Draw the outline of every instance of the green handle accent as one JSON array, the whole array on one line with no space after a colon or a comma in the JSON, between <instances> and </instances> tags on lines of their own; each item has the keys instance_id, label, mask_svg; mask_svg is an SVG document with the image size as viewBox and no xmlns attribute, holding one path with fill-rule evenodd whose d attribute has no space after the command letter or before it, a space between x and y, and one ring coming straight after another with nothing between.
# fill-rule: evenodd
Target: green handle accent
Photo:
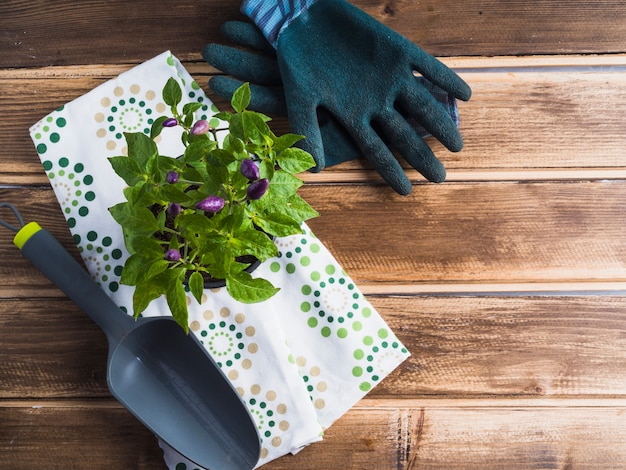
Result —
<instances>
[{"instance_id":1,"label":"green handle accent","mask_svg":"<svg viewBox=\"0 0 626 470\"><path fill-rule=\"evenodd\" d=\"M20 229L18 233L14 236L14 244L21 250L25 243L36 233L42 229L40 225L36 222L30 222Z\"/></svg>"}]
</instances>

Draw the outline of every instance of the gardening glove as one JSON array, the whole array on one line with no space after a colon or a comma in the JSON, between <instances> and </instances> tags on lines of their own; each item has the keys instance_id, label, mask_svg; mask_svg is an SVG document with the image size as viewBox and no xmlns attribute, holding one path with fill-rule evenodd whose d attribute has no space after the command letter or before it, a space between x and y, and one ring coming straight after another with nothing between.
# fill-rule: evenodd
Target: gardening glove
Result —
<instances>
[{"instance_id":1,"label":"gardening glove","mask_svg":"<svg viewBox=\"0 0 626 470\"><path fill-rule=\"evenodd\" d=\"M469 99L471 91L468 85L443 64L403 37L343 0L318 0L308 8L292 10L277 25L266 20L284 9L286 5L267 4L267 0L246 0L241 8L263 31L265 36L276 48L280 74L283 82L290 124L293 132L307 136L301 146L315 157L318 171L325 167L324 151L317 113L319 107L325 108L350 134L364 155L387 182L400 194L411 193L411 183L380 135L384 135L406 160L430 181L445 180L445 170L429 148L410 125L406 117L412 117L453 152L461 150L463 143L456 125L444 109L418 81L413 74L414 69L444 90L461 99Z\"/></svg>"},{"instance_id":2,"label":"gardening glove","mask_svg":"<svg viewBox=\"0 0 626 470\"><path fill-rule=\"evenodd\" d=\"M238 21L227 21L220 28L221 34L237 45L246 47L251 50L245 50L220 44L213 43L206 45L202 52L204 59L211 65L232 77L221 75L211 78L208 83L213 92L229 101L237 88L244 82L250 82L252 93L249 108L265 114L286 115L287 111L275 50L255 25ZM364 157L352 138L324 108L319 108L318 113L318 120L324 148L325 166L331 166L347 161ZM421 76L417 80L438 100L454 120L455 124L459 125L458 111L455 98ZM419 136L425 138L431 134L416 122L411 122Z\"/></svg>"}]
</instances>

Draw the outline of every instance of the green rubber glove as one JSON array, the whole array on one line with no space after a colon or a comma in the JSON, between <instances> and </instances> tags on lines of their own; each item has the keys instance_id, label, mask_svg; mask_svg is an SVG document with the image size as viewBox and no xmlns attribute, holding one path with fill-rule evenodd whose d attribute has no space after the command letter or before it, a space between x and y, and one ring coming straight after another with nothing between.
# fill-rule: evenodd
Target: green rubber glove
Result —
<instances>
[{"instance_id":1,"label":"green rubber glove","mask_svg":"<svg viewBox=\"0 0 626 470\"><path fill-rule=\"evenodd\" d=\"M320 171L325 165L322 138L317 120L317 108L323 107L349 132L365 156L386 181L400 194L410 194L412 186L401 167L379 134L384 135L390 143L410 164L431 181L444 181L445 169L429 148L410 125L405 116L409 116L418 122L451 151L460 151L463 146L462 138L455 124L445 110L417 80L413 74L413 69L457 98L467 100L472 95L469 86L442 63L400 35L357 8L342 0L319 0L283 29L277 40L277 55L292 131L307 137L302 142L302 148L315 156Z\"/></svg>"},{"instance_id":2,"label":"green rubber glove","mask_svg":"<svg viewBox=\"0 0 626 470\"><path fill-rule=\"evenodd\" d=\"M275 51L257 26L252 24L238 21L227 21L220 28L222 35L239 47L232 47L214 43L206 45L202 52L204 59L210 64L230 76L219 75L209 79L209 86L213 92L229 101L235 90L244 82L249 82L252 90L252 96L249 108L269 115L287 115L287 110ZM352 138L326 110L318 108L318 120L324 148L325 166L332 166L346 161L364 157ZM458 126L458 112L455 99L424 78L419 76L418 81L440 102ZM430 135L424 128L412 122L419 136L424 138ZM248 50L241 50L242 45Z\"/></svg>"}]
</instances>

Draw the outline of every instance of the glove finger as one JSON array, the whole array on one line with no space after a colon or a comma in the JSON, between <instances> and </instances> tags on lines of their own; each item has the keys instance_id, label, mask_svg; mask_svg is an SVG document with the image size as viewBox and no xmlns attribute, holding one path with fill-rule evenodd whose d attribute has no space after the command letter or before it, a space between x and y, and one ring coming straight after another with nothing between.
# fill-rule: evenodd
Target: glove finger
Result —
<instances>
[{"instance_id":1,"label":"glove finger","mask_svg":"<svg viewBox=\"0 0 626 470\"><path fill-rule=\"evenodd\" d=\"M447 92L423 77L417 77L418 83L422 86L443 106L445 111L449 114L457 127L461 124L460 123L456 98ZM423 137L427 137L428 136L419 134Z\"/></svg>"},{"instance_id":2,"label":"glove finger","mask_svg":"<svg viewBox=\"0 0 626 470\"><path fill-rule=\"evenodd\" d=\"M252 110L266 114L279 115L286 115L287 111L282 88L275 88L250 84L251 94L251 100L248 108ZM235 91L243 82L230 77L222 76L215 76L209 80L209 86L213 92L227 100L230 101Z\"/></svg>"},{"instance_id":3,"label":"glove finger","mask_svg":"<svg viewBox=\"0 0 626 470\"><path fill-rule=\"evenodd\" d=\"M453 71L440 61L417 46L412 44L411 58L413 67L426 78L457 98L466 101L470 99L471 95L471 89L467 83L463 80Z\"/></svg>"},{"instance_id":4,"label":"glove finger","mask_svg":"<svg viewBox=\"0 0 626 470\"><path fill-rule=\"evenodd\" d=\"M388 115L376 122L378 124L391 143L405 159L408 163L428 180L437 183L444 181L446 176L446 171L443 165L436 157L430 148L419 136L400 113L393 111Z\"/></svg>"},{"instance_id":5,"label":"glove finger","mask_svg":"<svg viewBox=\"0 0 626 470\"><path fill-rule=\"evenodd\" d=\"M353 136L365 158L371 163L373 167L390 186L398 193L402 195L408 195L412 190L412 185L400 164L391 151L376 132L369 126L365 129L357 129Z\"/></svg>"},{"instance_id":6,"label":"glove finger","mask_svg":"<svg viewBox=\"0 0 626 470\"><path fill-rule=\"evenodd\" d=\"M325 161L325 167L331 166L362 157L361 151L345 128L324 108L318 108L317 116L321 134L324 149Z\"/></svg>"},{"instance_id":7,"label":"glove finger","mask_svg":"<svg viewBox=\"0 0 626 470\"><path fill-rule=\"evenodd\" d=\"M317 104L307 99L308 97L296 92L290 93L285 88L285 98L287 106L287 111L291 132L301 135L306 137L295 144L300 148L308 152L312 155L317 165L310 171L319 172L325 167L325 158L324 147L319 124L317 117Z\"/></svg>"},{"instance_id":8,"label":"glove finger","mask_svg":"<svg viewBox=\"0 0 626 470\"><path fill-rule=\"evenodd\" d=\"M273 47L267 40L258 27L250 23L238 21L225 21L220 28L220 31L223 36L238 45L248 47L254 50L266 53L270 55L275 55L275 50Z\"/></svg>"},{"instance_id":9,"label":"glove finger","mask_svg":"<svg viewBox=\"0 0 626 470\"><path fill-rule=\"evenodd\" d=\"M406 116L410 116L414 119L451 151L456 152L460 151L463 147L463 140L455 122L442 105L423 87L420 86L416 80L412 85L403 90L399 96L396 105L399 111Z\"/></svg>"},{"instance_id":10,"label":"glove finger","mask_svg":"<svg viewBox=\"0 0 626 470\"><path fill-rule=\"evenodd\" d=\"M226 74L234 76L243 81L253 82L260 85L264 85L277 86L282 84L279 70L276 59L274 58L214 43L210 43L203 48L202 55L204 60L214 67Z\"/></svg>"}]
</instances>

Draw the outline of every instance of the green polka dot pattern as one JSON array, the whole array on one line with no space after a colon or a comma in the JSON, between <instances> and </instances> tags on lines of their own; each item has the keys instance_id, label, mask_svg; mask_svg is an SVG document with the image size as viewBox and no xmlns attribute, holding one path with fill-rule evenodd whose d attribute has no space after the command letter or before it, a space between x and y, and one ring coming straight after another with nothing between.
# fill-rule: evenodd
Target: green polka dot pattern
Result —
<instances>
[{"instance_id":1,"label":"green polka dot pattern","mask_svg":"<svg viewBox=\"0 0 626 470\"><path fill-rule=\"evenodd\" d=\"M261 304L245 305L234 302L224 289L206 289L200 303L187 293L190 329L230 381L254 419L262 443L259 465L320 440L323 432L405 359L409 353L326 248L305 225L301 235L275 239L279 255L260 266L258 273L282 289L275 297ZM169 77L175 77L183 86L183 100L202 103L195 117L209 120L216 127L224 127L212 117L217 110L198 85L171 54L165 53L52 112L30 129L31 137L87 270L124 312L132 313L132 288L120 282L124 263L129 256L120 227L111 217L107 209L122 201L125 183L115 175L107 157L127 154L124 132L149 132L154 119L168 114L169 108L161 101L161 89ZM181 149L180 134L173 127L158 137L159 151L165 155L180 155ZM198 467L161 442L169 470L194 470ZM145 316L171 315L163 297L150 304Z\"/></svg>"},{"instance_id":2,"label":"green polka dot pattern","mask_svg":"<svg viewBox=\"0 0 626 470\"><path fill-rule=\"evenodd\" d=\"M326 250L307 229L302 237L290 237L289 241L279 240L279 260L271 263L270 270L278 274L282 269L288 281L293 278L299 286L299 292L292 293L293 297L298 298L299 311L307 326L326 342L330 348L343 343L350 363L349 372L356 381L355 385L361 392L367 392L377 384L390 370L390 365L407 356L408 352L387 326L379 321L379 317L373 314L374 309L351 279L331 256L326 263L318 261ZM314 393L316 387L309 386L313 401L320 398ZM311 378L305 372L301 371L304 377Z\"/></svg>"}]
</instances>

